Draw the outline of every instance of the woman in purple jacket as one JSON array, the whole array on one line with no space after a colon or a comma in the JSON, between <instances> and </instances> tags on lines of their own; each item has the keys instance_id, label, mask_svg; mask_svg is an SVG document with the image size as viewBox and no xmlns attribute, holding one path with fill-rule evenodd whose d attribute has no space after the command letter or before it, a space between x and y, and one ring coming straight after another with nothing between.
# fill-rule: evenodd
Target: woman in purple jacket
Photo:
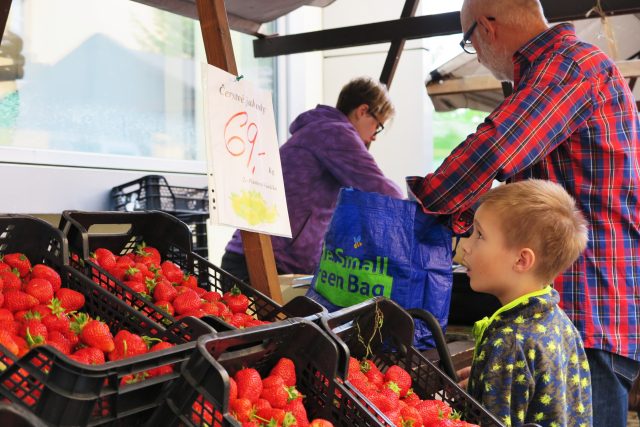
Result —
<instances>
[{"instance_id":1,"label":"woman in purple jacket","mask_svg":"<svg viewBox=\"0 0 640 427\"><path fill-rule=\"evenodd\" d=\"M313 274L320 257L323 239L335 207L340 187L353 187L363 191L376 192L398 198L405 197L399 187L384 176L368 149L378 133L384 129L383 125L395 112L384 85L370 78L356 78L342 88L335 108L323 104L299 115L290 126L291 137L280 149L285 190L293 238L271 237L278 274ZM249 281L240 233L236 230L223 255L221 267L242 280Z\"/></svg>"}]
</instances>

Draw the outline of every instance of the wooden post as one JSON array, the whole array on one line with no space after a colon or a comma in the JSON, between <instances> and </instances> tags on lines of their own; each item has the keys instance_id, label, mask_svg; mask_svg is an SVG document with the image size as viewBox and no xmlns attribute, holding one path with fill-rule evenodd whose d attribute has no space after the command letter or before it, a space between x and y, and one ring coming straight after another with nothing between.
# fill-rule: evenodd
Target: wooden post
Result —
<instances>
[{"instance_id":1,"label":"wooden post","mask_svg":"<svg viewBox=\"0 0 640 427\"><path fill-rule=\"evenodd\" d=\"M1 0L0 3L0 41L2 40L4 32L8 18L9 13L12 2L12 0Z\"/></svg>"},{"instance_id":2,"label":"wooden post","mask_svg":"<svg viewBox=\"0 0 640 427\"><path fill-rule=\"evenodd\" d=\"M393 80L397 66L401 56L406 39L397 39L392 41L381 73L380 82L385 84L389 89ZM414 17L418 6L419 0L406 0L405 4L401 13L401 18Z\"/></svg>"},{"instance_id":3,"label":"wooden post","mask_svg":"<svg viewBox=\"0 0 640 427\"><path fill-rule=\"evenodd\" d=\"M208 63L235 75L238 73L233 50L224 0L196 0L201 29ZM280 304L283 302L274 257L270 236L254 232L242 231L241 233L245 255L247 262L251 285Z\"/></svg>"}]
</instances>

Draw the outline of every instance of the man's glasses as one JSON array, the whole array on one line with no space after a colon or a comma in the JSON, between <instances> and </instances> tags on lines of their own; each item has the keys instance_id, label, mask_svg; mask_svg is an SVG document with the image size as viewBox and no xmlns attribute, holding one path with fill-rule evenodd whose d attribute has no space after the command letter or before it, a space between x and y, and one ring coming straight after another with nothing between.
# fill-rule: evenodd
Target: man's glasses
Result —
<instances>
[{"instance_id":1,"label":"man's glasses","mask_svg":"<svg viewBox=\"0 0 640 427\"><path fill-rule=\"evenodd\" d=\"M476 50L471 41L471 37L479 22L474 21L467 31L463 35L463 40L459 43L461 47L466 53L471 54L476 54ZM491 21L495 21L495 17L487 17L487 19Z\"/></svg>"},{"instance_id":2,"label":"man's glasses","mask_svg":"<svg viewBox=\"0 0 640 427\"><path fill-rule=\"evenodd\" d=\"M368 112L368 113L371 117L375 119L377 123L376 131L375 131L374 135L376 135L383 131L384 130L384 126L381 122L374 114L369 111Z\"/></svg>"}]
</instances>

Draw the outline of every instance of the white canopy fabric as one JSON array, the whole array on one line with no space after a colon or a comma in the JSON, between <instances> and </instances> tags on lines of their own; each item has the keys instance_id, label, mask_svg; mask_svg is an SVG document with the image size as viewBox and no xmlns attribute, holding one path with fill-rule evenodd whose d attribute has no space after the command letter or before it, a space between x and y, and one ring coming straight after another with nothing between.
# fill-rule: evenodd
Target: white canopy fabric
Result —
<instances>
[{"instance_id":1,"label":"white canopy fabric","mask_svg":"<svg viewBox=\"0 0 640 427\"><path fill-rule=\"evenodd\" d=\"M458 108L469 108L489 112L493 110L504 98L500 82L493 78L485 67L478 63L476 56L462 53L433 71L426 79L426 87L436 111L448 111ZM611 32L607 32L606 26L600 18L574 21L578 37L590 43L597 45L618 62L619 67L625 76L634 84L633 77L640 77L640 54L640 14L626 14L607 18ZM636 100L640 100L640 81L634 86L634 93ZM613 38L607 38L612 32Z\"/></svg>"}]
</instances>

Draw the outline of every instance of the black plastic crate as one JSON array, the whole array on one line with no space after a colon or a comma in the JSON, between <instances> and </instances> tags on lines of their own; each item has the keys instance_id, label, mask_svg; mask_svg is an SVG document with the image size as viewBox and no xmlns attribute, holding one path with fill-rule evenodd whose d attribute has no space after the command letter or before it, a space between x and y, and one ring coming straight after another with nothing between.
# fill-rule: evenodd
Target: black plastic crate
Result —
<instances>
[{"instance_id":1,"label":"black plastic crate","mask_svg":"<svg viewBox=\"0 0 640 427\"><path fill-rule=\"evenodd\" d=\"M143 242L158 249L163 259L170 260L176 264L186 273L190 273L197 278L198 286L208 290L224 293L236 286L251 300L247 313L261 320L276 321L294 317L316 317L327 311L321 305L305 297L299 296L282 306L260 292L226 272L192 251L190 237L187 226L176 218L161 211L141 212L94 212L64 211L60 226L68 237L70 252L79 256L84 261L72 260L71 265L80 270L99 286L108 290L129 305L141 311L159 324L164 325L173 323L176 319L154 304L136 294L126 285L89 260L90 253L101 247L109 249L116 255L122 255L134 251L136 246ZM237 329L220 318L212 316L206 316L202 319L219 331ZM109 232L104 230L105 226L122 228ZM99 232L92 230L98 226L104 229Z\"/></svg>"},{"instance_id":2,"label":"black plastic crate","mask_svg":"<svg viewBox=\"0 0 640 427\"><path fill-rule=\"evenodd\" d=\"M335 343L316 325L304 319L291 319L274 325L262 326L243 331L230 331L202 338L198 343L198 350L183 367L181 379L174 385L163 405L159 407L146 425L150 427L159 425L168 426L241 426L229 413L229 377L244 367L254 367L264 378L281 357L291 358L295 364L298 390L305 396L304 403L310 420L317 418L327 419L336 426L349 427L380 426L372 414L368 412L337 378L338 350Z\"/></svg>"},{"instance_id":3,"label":"black plastic crate","mask_svg":"<svg viewBox=\"0 0 640 427\"><path fill-rule=\"evenodd\" d=\"M174 215L187 224L192 234L193 251L205 258L208 257L207 229L206 222L209 217L208 204L208 187L198 188L174 186L169 185L165 177L158 175L149 175L113 188L111 192L111 208L116 211L124 211L128 212L158 210Z\"/></svg>"},{"instance_id":4,"label":"black plastic crate","mask_svg":"<svg viewBox=\"0 0 640 427\"><path fill-rule=\"evenodd\" d=\"M112 209L118 211L128 211L161 210L175 215L190 214L208 214L208 187L200 188L170 186L164 176L158 175L149 175L112 188L111 195Z\"/></svg>"},{"instance_id":5,"label":"black plastic crate","mask_svg":"<svg viewBox=\"0 0 640 427\"><path fill-rule=\"evenodd\" d=\"M63 286L82 293L85 297L83 311L106 322L114 333L123 328L141 335L158 338L177 345L169 349L99 365L86 365L75 361L50 346L35 347L20 359L0 345L0 363L7 367L0 374L0 396L30 411L48 425L99 425L119 423L130 425L141 422L160 402L163 395L179 374L179 364L188 359L196 345L196 339L202 335L212 333L213 329L198 319L186 318L166 328L155 323L92 282L79 272L64 264L68 260L66 240L61 232L44 221L27 216L0 216L0 248L3 253L22 252L35 264L42 263L54 268L61 276ZM174 365L174 373L148 379L134 384L124 385L120 382L125 376L166 365Z\"/></svg>"},{"instance_id":6,"label":"black plastic crate","mask_svg":"<svg viewBox=\"0 0 640 427\"><path fill-rule=\"evenodd\" d=\"M378 297L324 316L321 320L322 327L333 337L341 351L340 367L343 378L347 378L349 356L371 359L383 372L392 365L398 365L410 373L412 380L412 389L423 399L435 399L445 401L455 410L461 413L464 420L487 427L504 427L502 423L490 413L431 362L427 359L412 345L414 324L411 315L393 301L382 297ZM345 385L353 394L357 395L365 407L377 416L385 426L393 426L392 422L387 418L345 379Z\"/></svg>"}]
</instances>

